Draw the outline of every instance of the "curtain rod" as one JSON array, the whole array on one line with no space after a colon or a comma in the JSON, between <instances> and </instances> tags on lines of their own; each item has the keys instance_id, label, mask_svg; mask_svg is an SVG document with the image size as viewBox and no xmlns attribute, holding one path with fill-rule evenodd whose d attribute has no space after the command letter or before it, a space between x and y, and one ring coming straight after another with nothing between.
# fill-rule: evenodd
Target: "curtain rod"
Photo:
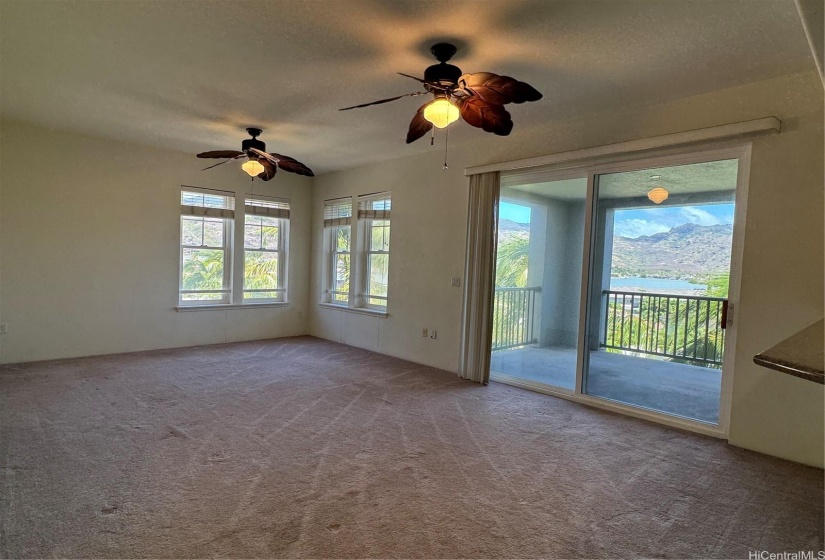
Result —
<instances>
[{"instance_id":1,"label":"curtain rod","mask_svg":"<svg viewBox=\"0 0 825 560\"><path fill-rule=\"evenodd\" d=\"M781 121L774 116L757 119L640 139L586 148L529 158L469 167L465 169L465 176L497 171L504 171L542 166L603 156L625 154L712 140L717 140L759 133L780 133Z\"/></svg>"}]
</instances>

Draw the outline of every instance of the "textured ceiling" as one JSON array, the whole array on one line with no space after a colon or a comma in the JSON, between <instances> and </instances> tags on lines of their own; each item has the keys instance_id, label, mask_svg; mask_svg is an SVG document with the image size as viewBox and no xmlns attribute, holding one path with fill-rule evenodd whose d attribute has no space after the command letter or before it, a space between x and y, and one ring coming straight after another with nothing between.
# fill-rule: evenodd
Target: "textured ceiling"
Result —
<instances>
[{"instance_id":1,"label":"textured ceiling","mask_svg":"<svg viewBox=\"0 0 825 560\"><path fill-rule=\"evenodd\" d=\"M734 194L737 184L738 160L732 159L658 168L654 168L605 174L599 175L599 199L645 199L649 191L655 187L663 187L672 195L698 195L712 193L716 196L706 197L708 201L717 201L721 198L728 198ZM512 172L504 181L505 187L502 192L504 196L513 190L559 200L585 200L587 193L587 178L584 170L584 176L577 178L532 182L528 179L521 183L517 172ZM698 196L691 202L704 201L702 196Z\"/></svg>"},{"instance_id":2,"label":"textured ceiling","mask_svg":"<svg viewBox=\"0 0 825 560\"><path fill-rule=\"evenodd\" d=\"M268 149L297 157L320 173L431 150L426 138L408 147L404 142L407 125L422 100L414 98L361 110L337 112L340 107L418 90L415 81L395 75L397 71L420 75L432 61L427 48L439 39L453 39L462 48L453 61L466 72L491 71L529 82L545 94L543 101L514 107L515 136L547 120L565 119L624 106L658 102L813 68L811 56L792 0L691 0L669 1L602 0L377 1L344 0L238 1L53 1L1 0L0 5L0 115L6 118L193 153L208 149L237 149L248 125L262 126ZM463 124L452 128L456 142L477 138L485 133Z\"/></svg>"}]
</instances>

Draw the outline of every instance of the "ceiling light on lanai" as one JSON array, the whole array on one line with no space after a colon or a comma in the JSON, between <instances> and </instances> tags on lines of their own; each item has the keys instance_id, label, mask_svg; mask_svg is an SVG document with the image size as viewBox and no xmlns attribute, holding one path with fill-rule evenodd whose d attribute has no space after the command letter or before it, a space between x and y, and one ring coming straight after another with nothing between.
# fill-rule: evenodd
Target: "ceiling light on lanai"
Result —
<instances>
[{"instance_id":1,"label":"ceiling light on lanai","mask_svg":"<svg viewBox=\"0 0 825 560\"><path fill-rule=\"evenodd\" d=\"M305 165L290 157L275 153L266 153L266 144L256 138L263 132L258 128L246 128L251 138L242 141L242 151L230 150L209 151L197 154L197 158L225 159L224 161L208 167L203 170L214 168L227 162L247 158L241 167L245 172L253 178L257 177L267 182L274 177L278 169L305 176L314 176L314 172Z\"/></svg>"},{"instance_id":2,"label":"ceiling light on lanai","mask_svg":"<svg viewBox=\"0 0 825 560\"><path fill-rule=\"evenodd\" d=\"M657 205L661 203L668 198L669 194L667 190L661 187L656 187L649 191L647 195L649 199Z\"/></svg>"},{"instance_id":3,"label":"ceiling light on lanai","mask_svg":"<svg viewBox=\"0 0 825 560\"><path fill-rule=\"evenodd\" d=\"M503 106L512 102L517 104L542 99L542 94L528 84L509 77L486 72L464 75L459 67L447 63L458 50L454 45L447 43L438 43L429 50L440 63L427 67L423 79L403 73L398 74L418 81L425 90L340 109L347 110L385 103L403 98L424 95L432 95L434 99L421 106L413 118L407 134L406 142L410 143L422 137L434 127L445 128L460 117L470 125L501 136L509 135L513 127L511 115Z\"/></svg>"}]
</instances>

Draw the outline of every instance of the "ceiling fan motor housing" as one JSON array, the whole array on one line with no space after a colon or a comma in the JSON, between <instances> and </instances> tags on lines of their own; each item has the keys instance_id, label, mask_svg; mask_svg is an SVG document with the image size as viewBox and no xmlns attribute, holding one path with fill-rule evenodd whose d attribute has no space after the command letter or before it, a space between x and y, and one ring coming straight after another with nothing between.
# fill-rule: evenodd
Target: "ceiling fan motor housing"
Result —
<instances>
[{"instance_id":1,"label":"ceiling fan motor housing","mask_svg":"<svg viewBox=\"0 0 825 560\"><path fill-rule=\"evenodd\" d=\"M251 148L255 148L261 151L266 151L266 147L265 143L255 138L250 138L242 141L242 150L248 154L248 150Z\"/></svg>"},{"instance_id":2,"label":"ceiling fan motor housing","mask_svg":"<svg viewBox=\"0 0 825 560\"><path fill-rule=\"evenodd\" d=\"M461 69L456 66L443 62L428 67L425 71L424 76L425 81L437 83L443 85L456 85L460 76L462 75Z\"/></svg>"},{"instance_id":3,"label":"ceiling fan motor housing","mask_svg":"<svg viewBox=\"0 0 825 560\"><path fill-rule=\"evenodd\" d=\"M456 66L447 63L457 51L456 47L449 43L439 43L432 46L430 50L433 55L440 63L429 67L425 70L424 79L425 81L437 83L443 85L456 85L462 73L461 69Z\"/></svg>"}]
</instances>

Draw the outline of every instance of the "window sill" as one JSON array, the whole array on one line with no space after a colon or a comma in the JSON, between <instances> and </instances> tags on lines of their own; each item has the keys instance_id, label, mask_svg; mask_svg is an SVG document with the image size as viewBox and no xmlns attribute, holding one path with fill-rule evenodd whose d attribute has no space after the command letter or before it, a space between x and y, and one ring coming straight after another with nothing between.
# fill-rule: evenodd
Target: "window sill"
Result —
<instances>
[{"instance_id":1,"label":"window sill","mask_svg":"<svg viewBox=\"0 0 825 560\"><path fill-rule=\"evenodd\" d=\"M289 306L289 302L272 302L268 303L258 303L236 304L193 305L191 306L176 306L174 309L178 312L205 311L208 310L230 310L241 309L264 308L286 307Z\"/></svg>"},{"instance_id":2,"label":"window sill","mask_svg":"<svg viewBox=\"0 0 825 560\"><path fill-rule=\"evenodd\" d=\"M389 315L386 311L382 311L363 308L353 308L345 306L327 303L319 303L319 306L323 308L347 312L372 316L381 318L385 318Z\"/></svg>"}]
</instances>

